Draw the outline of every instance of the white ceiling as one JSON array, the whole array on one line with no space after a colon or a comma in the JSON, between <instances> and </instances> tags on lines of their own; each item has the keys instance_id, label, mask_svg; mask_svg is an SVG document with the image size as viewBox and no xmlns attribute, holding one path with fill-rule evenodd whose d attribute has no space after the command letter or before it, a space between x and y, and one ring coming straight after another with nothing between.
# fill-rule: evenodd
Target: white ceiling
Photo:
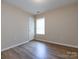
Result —
<instances>
[{"instance_id":1,"label":"white ceiling","mask_svg":"<svg viewBox=\"0 0 79 59\"><path fill-rule=\"evenodd\" d=\"M2 0L2 2L5 2L13 5L18 7L27 12L29 12L33 14L37 14L37 11L41 11L39 12L42 13L52 9L58 8L62 6L69 5L67 4L77 3L77 0Z\"/></svg>"}]
</instances>

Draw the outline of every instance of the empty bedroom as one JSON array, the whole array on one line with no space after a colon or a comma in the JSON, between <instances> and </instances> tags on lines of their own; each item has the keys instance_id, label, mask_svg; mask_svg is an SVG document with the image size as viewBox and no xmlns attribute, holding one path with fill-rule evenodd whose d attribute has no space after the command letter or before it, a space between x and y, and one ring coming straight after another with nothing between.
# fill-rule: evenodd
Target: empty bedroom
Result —
<instances>
[{"instance_id":1,"label":"empty bedroom","mask_svg":"<svg viewBox=\"0 0 79 59\"><path fill-rule=\"evenodd\" d=\"M1 0L1 59L78 59L78 0Z\"/></svg>"}]
</instances>

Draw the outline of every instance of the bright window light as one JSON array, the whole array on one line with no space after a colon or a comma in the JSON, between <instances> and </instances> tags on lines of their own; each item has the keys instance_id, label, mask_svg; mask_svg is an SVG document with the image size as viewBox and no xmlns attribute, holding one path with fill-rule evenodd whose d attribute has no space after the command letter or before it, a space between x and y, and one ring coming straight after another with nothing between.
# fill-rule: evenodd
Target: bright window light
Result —
<instances>
[{"instance_id":1,"label":"bright window light","mask_svg":"<svg viewBox=\"0 0 79 59\"><path fill-rule=\"evenodd\" d=\"M38 18L36 21L36 34L43 34L44 36L45 32L45 18L44 17L42 18Z\"/></svg>"}]
</instances>

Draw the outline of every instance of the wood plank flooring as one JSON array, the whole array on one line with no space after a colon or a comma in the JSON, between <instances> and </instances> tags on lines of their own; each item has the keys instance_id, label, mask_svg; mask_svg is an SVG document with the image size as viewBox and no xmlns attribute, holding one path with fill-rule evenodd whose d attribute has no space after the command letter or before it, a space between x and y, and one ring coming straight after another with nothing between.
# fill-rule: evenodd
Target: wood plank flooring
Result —
<instances>
[{"instance_id":1,"label":"wood plank flooring","mask_svg":"<svg viewBox=\"0 0 79 59\"><path fill-rule=\"evenodd\" d=\"M72 48L58 45L54 44L47 43L45 42L38 41L34 40L36 41L31 41L27 43L22 45L8 50L1 53L1 59L78 59L77 55L77 51L78 52L76 48Z\"/></svg>"}]
</instances>

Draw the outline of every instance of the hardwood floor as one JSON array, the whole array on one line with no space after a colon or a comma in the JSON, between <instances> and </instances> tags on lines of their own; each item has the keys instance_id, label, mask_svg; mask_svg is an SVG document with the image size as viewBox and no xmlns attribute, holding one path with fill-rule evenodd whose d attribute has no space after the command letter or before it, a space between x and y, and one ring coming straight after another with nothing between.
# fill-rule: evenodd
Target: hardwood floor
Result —
<instances>
[{"instance_id":1,"label":"hardwood floor","mask_svg":"<svg viewBox=\"0 0 79 59\"><path fill-rule=\"evenodd\" d=\"M30 41L30 42L20 46L10 49L1 53L1 59L78 59L77 54L77 49L73 48L71 48L63 46L52 44L44 42L38 41Z\"/></svg>"}]
</instances>

